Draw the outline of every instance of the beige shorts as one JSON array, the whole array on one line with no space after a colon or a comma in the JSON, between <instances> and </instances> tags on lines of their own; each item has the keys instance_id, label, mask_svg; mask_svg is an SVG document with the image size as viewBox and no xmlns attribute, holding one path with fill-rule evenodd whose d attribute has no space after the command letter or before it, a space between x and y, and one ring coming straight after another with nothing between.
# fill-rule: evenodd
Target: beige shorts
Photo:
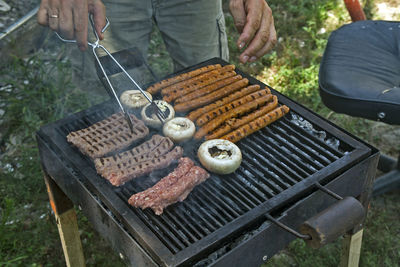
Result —
<instances>
[{"instance_id":1,"label":"beige shorts","mask_svg":"<svg viewBox=\"0 0 400 267\"><path fill-rule=\"evenodd\" d=\"M106 6L106 12L111 24L109 29L105 33L105 39L101 43L112 52L132 47L137 47L141 51L143 55L147 55L151 35L154 25L159 29L167 49L173 61L176 70L201 62L214 57L219 57L225 60L229 60L229 56L225 26L225 22L222 7L221 0L109 0L104 2Z\"/></svg>"}]
</instances>

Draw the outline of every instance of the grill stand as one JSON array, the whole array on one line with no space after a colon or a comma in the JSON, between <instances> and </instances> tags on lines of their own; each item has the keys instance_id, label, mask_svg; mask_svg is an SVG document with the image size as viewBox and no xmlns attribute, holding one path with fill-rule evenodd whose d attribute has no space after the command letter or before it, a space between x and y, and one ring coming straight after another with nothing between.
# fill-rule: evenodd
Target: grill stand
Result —
<instances>
[{"instance_id":1,"label":"grill stand","mask_svg":"<svg viewBox=\"0 0 400 267\"><path fill-rule=\"evenodd\" d=\"M212 246L206 247L209 241L215 242L216 235L208 235L203 239L197 242L197 246L180 251L172 257L164 257L170 254L158 239L151 238L153 234L137 218L116 195L116 193L96 180L92 180L92 169L87 167L84 163L63 152L71 150L69 146L62 145L65 141L64 130L59 127L65 123L60 121L58 124L46 126L38 133L39 150L46 179L51 179L54 186L48 187L50 200L56 208L59 203L70 203L65 212L55 211L57 220L57 214L65 214L70 210L74 213L71 201L79 206L98 232L133 266L165 266L188 265L204 258ZM284 97L280 96L283 103L289 106L301 116L323 124L323 128L333 135L344 139L345 144L356 149L332 163L337 173L324 169L317 175L312 175L305 180L292 187L305 191L311 180L327 182L328 187L344 196L352 196L357 197L364 207L368 207L379 152L370 146L366 147L353 138L347 136L338 129L332 127L309 111L304 110L301 106ZM273 255L289 243L294 237L271 224L255 233L250 239L246 239L218 257L217 261L209 263L213 266L235 266L239 262L253 266L259 266L261 261L266 261ZM332 199L327 199L318 192L315 192L305 198L297 201L294 205L282 212L277 208L276 214L283 214L280 220L293 227L314 214L317 209L323 210ZM67 225L65 220L59 220L60 224L59 230L67 263L71 261L71 257L75 257L75 253L82 255L81 245L75 216L67 216L71 219ZM362 223L348 233L345 243L341 266L357 266L359 255L359 247L357 243L361 245ZM247 213L253 215L261 211L273 211L270 205L277 202L283 205L295 197L293 188L289 188L280 198L272 198L270 202L266 202L252 209ZM238 70L239 73L250 80L252 84L262 84L255 79ZM237 226L246 221L248 217L239 217L236 221ZM346 159L348 171L342 166L338 170L339 163ZM217 233L225 235L230 234L223 226ZM203 64L226 63L213 59ZM80 116L91 116L91 110L83 111ZM72 225L74 230L67 232L60 231ZM279 242L266 243L265 240L271 238ZM198 248L204 249L201 255L196 255ZM290 122L286 121L282 126L285 130ZM320 179L323 174L331 174L339 177L326 176ZM76 251L68 250L71 246L76 247ZM250 251L251 257L242 257ZM81 263L73 266L84 266L84 259ZM212 248L219 248L222 242ZM362 157L371 155L360 162ZM141 235L143 230L149 235ZM185 257L193 257L191 262ZM254 250L255 246L263 249ZM75 168L84 164L83 168ZM62 199L57 202L52 199ZM237 191L238 186L232 188ZM70 241L75 239L78 243ZM202 67L198 65L193 68ZM316 149L321 150L317 145ZM340 171L345 171L342 175Z\"/></svg>"},{"instance_id":2,"label":"grill stand","mask_svg":"<svg viewBox=\"0 0 400 267\"><path fill-rule=\"evenodd\" d=\"M67 266L85 266L85 262L78 228L77 219L73 204L69 197L64 193L56 183L46 172L43 167L45 181L49 197L50 204L55 214L57 224L64 254ZM362 241L363 229L363 225L360 224L348 233L345 236L342 242L342 250L341 254L340 267L354 267L358 266L359 262ZM365 188L364 192L359 197L362 203L367 205L369 201L371 193L371 187L373 179L366 179L368 184Z\"/></svg>"},{"instance_id":3,"label":"grill stand","mask_svg":"<svg viewBox=\"0 0 400 267\"><path fill-rule=\"evenodd\" d=\"M49 198L50 204L55 215L63 250L67 266L85 266L85 261L81 242L78 227L76 214L73 203L64 193L47 173L45 173L44 178Z\"/></svg>"}]
</instances>

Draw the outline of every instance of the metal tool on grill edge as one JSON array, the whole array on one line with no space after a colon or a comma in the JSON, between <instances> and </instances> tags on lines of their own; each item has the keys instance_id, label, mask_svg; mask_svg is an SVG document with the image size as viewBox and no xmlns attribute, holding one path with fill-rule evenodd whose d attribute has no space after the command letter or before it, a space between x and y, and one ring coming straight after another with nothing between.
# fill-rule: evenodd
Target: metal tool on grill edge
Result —
<instances>
[{"instance_id":1,"label":"metal tool on grill edge","mask_svg":"<svg viewBox=\"0 0 400 267\"><path fill-rule=\"evenodd\" d=\"M89 18L92 28L94 34L96 39L94 42L87 42L90 47L91 45L93 54L107 82L112 95L113 95L126 119L130 129L133 131L133 123L128 111L124 108L119 99L111 82L108 77L104 68L96 52L97 49L102 49L112 60L122 71L129 79L140 91L144 96L150 103L153 111L156 115L160 121L164 122L167 116L157 105L154 101L152 101L136 81L129 74L125 69L113 56L104 46L99 43L100 41L99 37L95 29L92 15L90 15ZM69 43L76 43L76 40L71 40L65 39L56 32L55 33L58 38L64 42ZM103 28L101 32L103 33L109 27L110 23L106 16L106 24Z\"/></svg>"}]
</instances>

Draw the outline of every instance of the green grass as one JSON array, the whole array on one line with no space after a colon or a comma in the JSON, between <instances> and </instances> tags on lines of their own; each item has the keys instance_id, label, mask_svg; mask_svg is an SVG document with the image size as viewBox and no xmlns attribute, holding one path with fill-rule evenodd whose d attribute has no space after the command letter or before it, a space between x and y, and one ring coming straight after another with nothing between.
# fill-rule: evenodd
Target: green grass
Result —
<instances>
[{"instance_id":1,"label":"green grass","mask_svg":"<svg viewBox=\"0 0 400 267\"><path fill-rule=\"evenodd\" d=\"M40 51L25 57L16 57L8 62L1 62L0 83L0 145L0 266L63 266L65 263L54 217L49 206L46 190L42 176L35 138L35 133L40 126L53 121L102 101L101 97L93 94L90 88L86 89L75 77L70 64L65 58L64 49L58 49L54 52ZM321 102L318 92L318 73L319 63L330 32L350 20L342 1L322 0L318 1L306 0L285 1L269 0L273 12L279 41L273 52L254 63L243 65L238 62L239 52L236 47L237 34L230 16L226 16L231 62L243 70L250 73L279 91L326 117L352 133L378 146L388 142L380 135L373 134L370 129L375 123L330 112ZM398 193L390 193L372 200L366 225L361 256L361 266L399 266L400 258L400 216L399 209L400 197ZM309 249L302 240L295 240L286 249L270 260L267 266L337 266L339 262L341 245L339 240L318 250ZM123 263L102 238L95 232L86 218L78 210L78 220L87 266L123 266ZM149 62L159 76L169 73L173 68L158 31L154 30L150 47ZM376 1L366 1L368 17L376 18ZM399 152L395 145L389 143L383 151L394 155Z\"/></svg>"},{"instance_id":2,"label":"green grass","mask_svg":"<svg viewBox=\"0 0 400 267\"><path fill-rule=\"evenodd\" d=\"M43 125L61 118L70 113L74 113L100 100L77 88L71 81L71 66L67 63L56 59L44 60L44 53L38 53L27 59L16 58L1 67L1 88L7 84L7 88L0 91L0 106L4 113L1 117L0 191L1 198L0 203L1 212L0 221L0 266L61 266L65 264L55 221L48 203L48 199L42 175L35 137L35 132ZM81 236L84 244L99 244L85 247L85 255L88 262L95 265L99 262L111 264L116 259L97 252L110 250L103 246L104 242L98 242L99 237L95 235L84 216L80 216L80 228L82 232Z\"/></svg>"}]
</instances>

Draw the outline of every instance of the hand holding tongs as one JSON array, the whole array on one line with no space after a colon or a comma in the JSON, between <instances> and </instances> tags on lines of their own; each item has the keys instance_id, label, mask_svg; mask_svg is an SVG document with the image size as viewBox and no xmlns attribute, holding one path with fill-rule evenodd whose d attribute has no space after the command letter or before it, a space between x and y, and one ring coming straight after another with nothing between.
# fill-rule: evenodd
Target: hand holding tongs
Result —
<instances>
[{"instance_id":1,"label":"hand holding tongs","mask_svg":"<svg viewBox=\"0 0 400 267\"><path fill-rule=\"evenodd\" d=\"M124 108L119 99L103 67L96 52L96 48L101 48L117 65L127 76L135 85L150 103L152 108L156 115L160 120L162 122L164 122L167 116L157 105L152 99L150 99L144 91L139 85L128 73L112 55L103 45L99 44L100 40L98 35L95 29L92 15L90 15L89 18L94 34L96 38L95 42L89 42L88 40L88 45L92 47L92 51L109 86L112 92L112 93L125 117L132 132L133 130L133 125L132 120L128 112ZM76 40L68 40L63 38L56 32L55 32L59 39L65 42L70 43L76 43ZM103 33L108 27L111 24L106 16L106 24L101 32Z\"/></svg>"}]
</instances>

